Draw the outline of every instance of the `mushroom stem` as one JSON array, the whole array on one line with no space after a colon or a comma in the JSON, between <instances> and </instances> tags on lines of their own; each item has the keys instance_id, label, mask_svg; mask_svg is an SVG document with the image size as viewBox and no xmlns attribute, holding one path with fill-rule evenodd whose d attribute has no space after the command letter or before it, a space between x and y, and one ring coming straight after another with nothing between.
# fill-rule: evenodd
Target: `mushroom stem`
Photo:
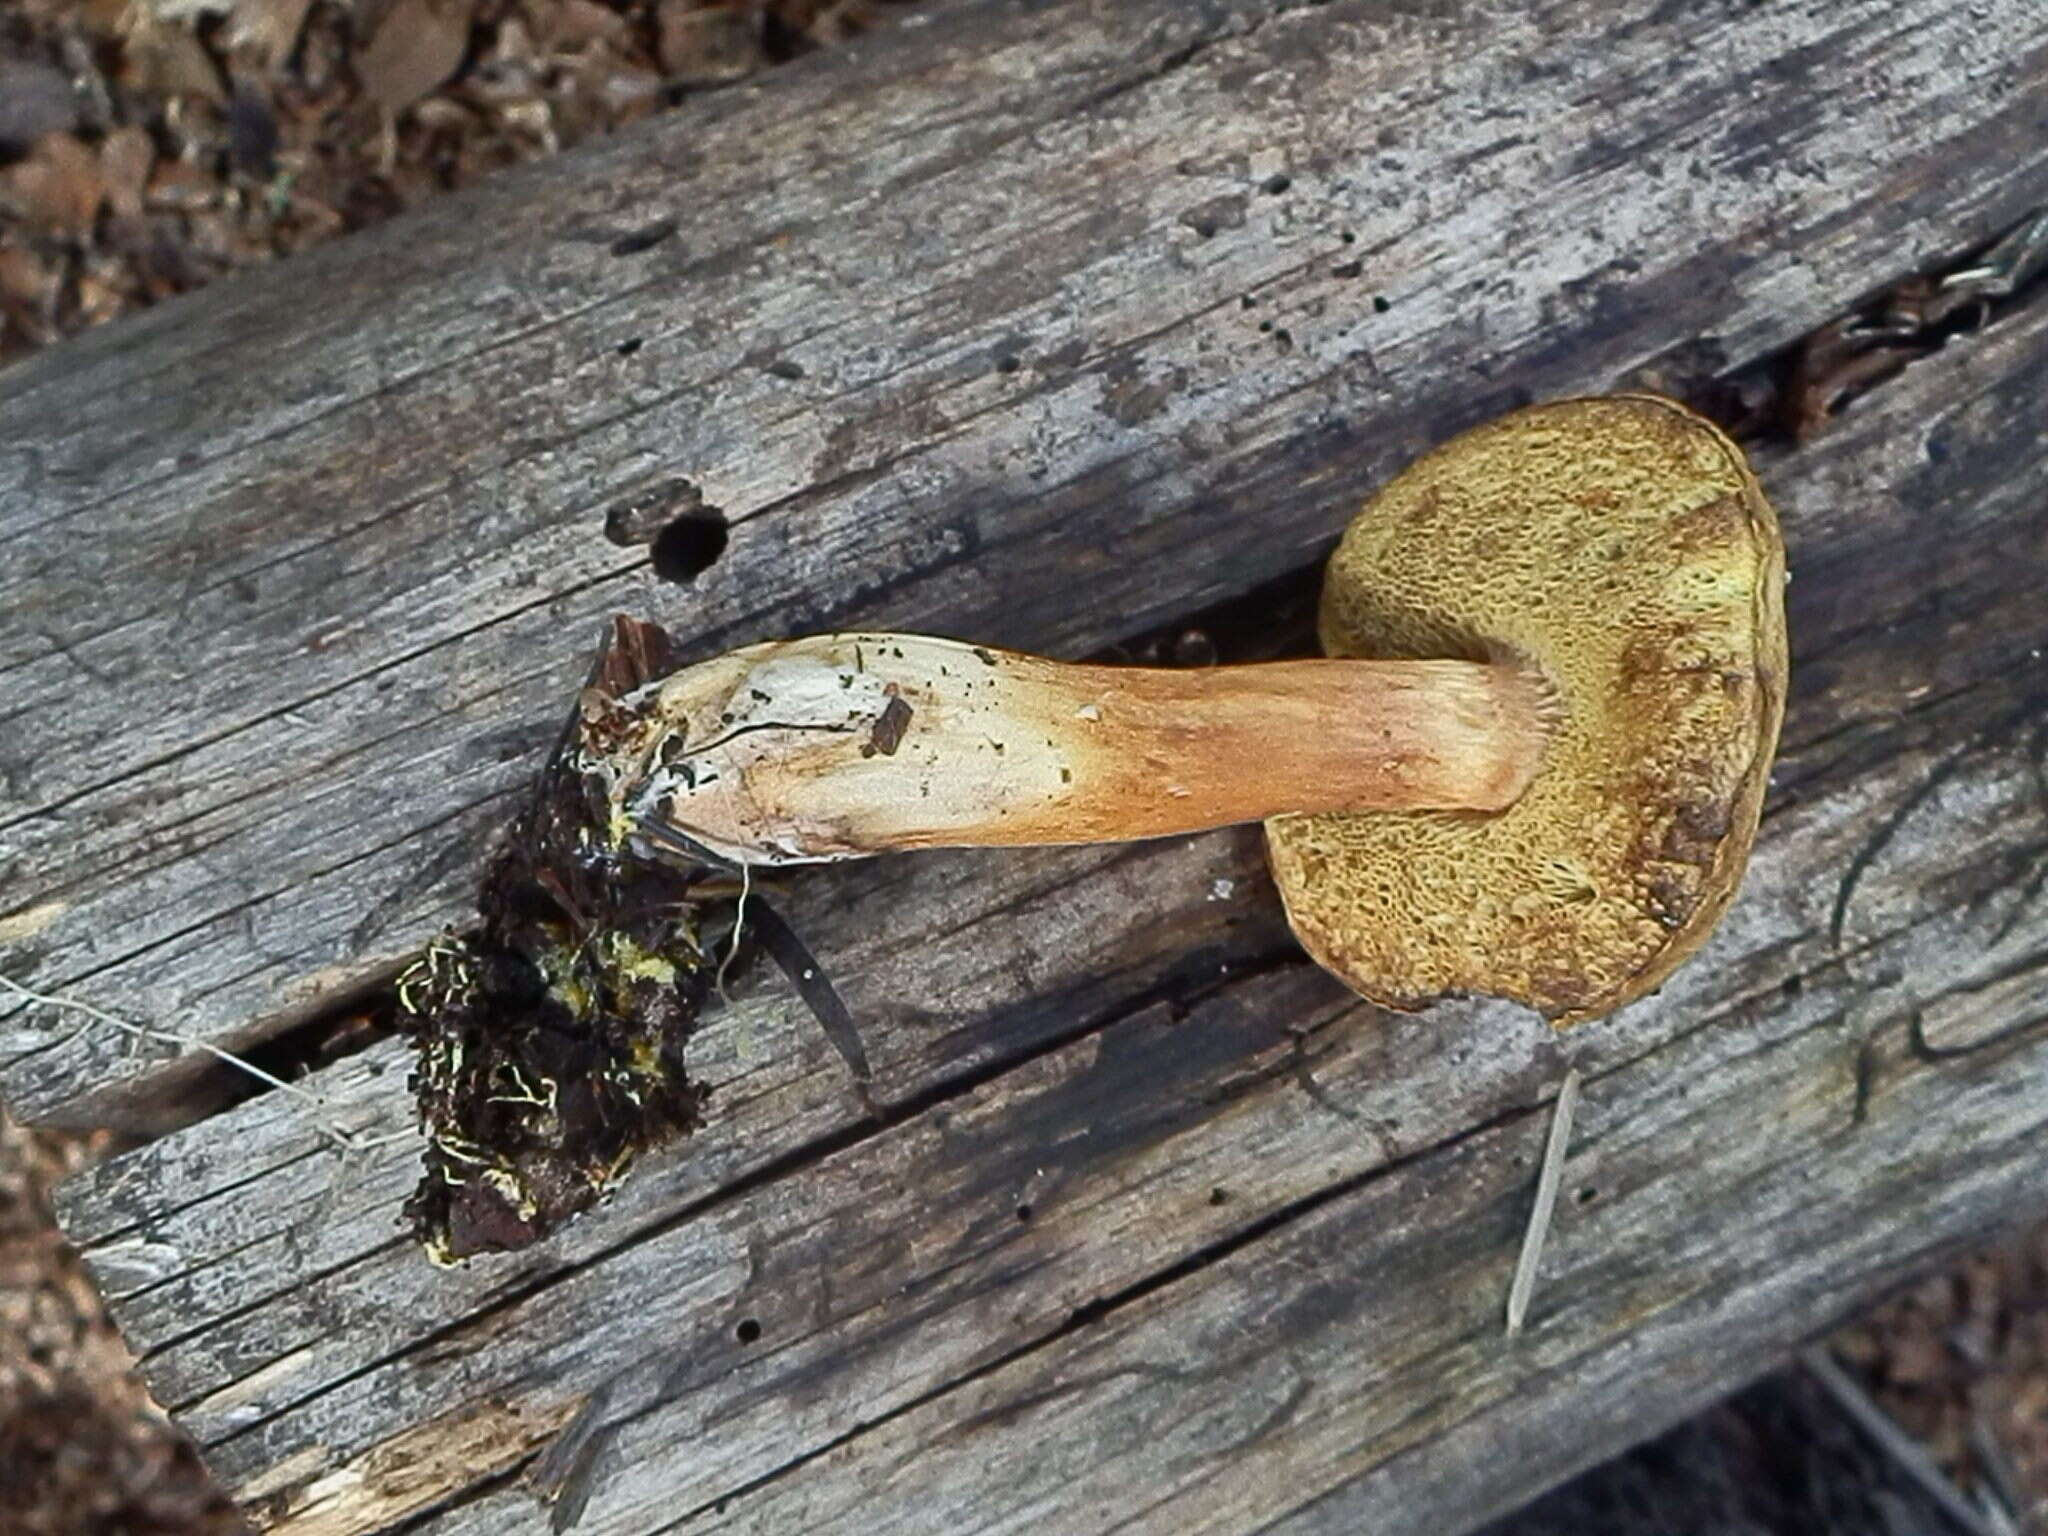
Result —
<instances>
[{"instance_id":1,"label":"mushroom stem","mask_svg":"<svg viewBox=\"0 0 2048 1536\"><path fill-rule=\"evenodd\" d=\"M735 861L771 864L847 858L913 847L1086 843L1158 837L1298 812L1382 810L1499 810L1513 803L1533 776L1549 733L1550 693L1538 674L1514 663L1304 660L1189 671L1069 664L924 636L843 633L756 645L686 668L619 700L588 699L585 712L586 761L609 779L617 828L668 827Z\"/></svg>"}]
</instances>

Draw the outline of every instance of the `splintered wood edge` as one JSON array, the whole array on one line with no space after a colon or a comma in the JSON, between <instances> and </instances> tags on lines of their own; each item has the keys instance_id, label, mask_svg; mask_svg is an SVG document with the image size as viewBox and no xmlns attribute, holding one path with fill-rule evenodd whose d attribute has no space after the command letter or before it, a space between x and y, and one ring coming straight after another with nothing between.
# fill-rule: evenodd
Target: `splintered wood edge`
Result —
<instances>
[{"instance_id":1,"label":"splintered wood edge","mask_svg":"<svg viewBox=\"0 0 2048 1536\"><path fill-rule=\"evenodd\" d=\"M574 1418L581 1404L571 1400L539 1414L498 1402L477 1403L419 1425L338 1466L318 1471L319 1447L311 1447L236 1492L245 1513L258 1530L282 1536L351 1536L385 1530L437 1500L452 1483L509 1471L556 1437Z\"/></svg>"}]
</instances>

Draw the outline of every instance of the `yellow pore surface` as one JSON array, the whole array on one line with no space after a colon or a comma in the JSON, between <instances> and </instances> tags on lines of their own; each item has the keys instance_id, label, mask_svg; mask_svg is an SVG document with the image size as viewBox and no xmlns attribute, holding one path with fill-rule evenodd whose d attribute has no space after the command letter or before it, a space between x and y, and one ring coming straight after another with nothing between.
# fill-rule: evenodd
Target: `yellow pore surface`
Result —
<instances>
[{"instance_id":1,"label":"yellow pore surface","mask_svg":"<svg viewBox=\"0 0 2048 1536\"><path fill-rule=\"evenodd\" d=\"M1371 1000L1408 1009L1460 991L1522 1000L1560 1024L1599 1015L1651 990L1703 940L1729 904L1748 860L1782 714L1787 673L1782 542L1776 520L1738 448L1704 418L1656 396L1614 396L1530 407L1468 432L1419 460L1388 485L1351 524L1328 568L1321 609L1322 644L1332 656L1522 660L1538 666L1557 691L1562 716L1531 789L1508 811L1289 816L1267 822L1271 863L1297 934L1313 956Z\"/></svg>"}]
</instances>

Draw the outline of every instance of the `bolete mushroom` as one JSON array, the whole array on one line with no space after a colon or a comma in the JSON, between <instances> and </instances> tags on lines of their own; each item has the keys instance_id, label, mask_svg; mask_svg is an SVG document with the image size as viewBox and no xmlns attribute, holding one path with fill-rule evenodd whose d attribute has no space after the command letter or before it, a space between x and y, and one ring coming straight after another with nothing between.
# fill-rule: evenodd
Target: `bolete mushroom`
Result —
<instances>
[{"instance_id":1,"label":"bolete mushroom","mask_svg":"<svg viewBox=\"0 0 2048 1536\"><path fill-rule=\"evenodd\" d=\"M1408 1009L1455 991L1511 997L1563 1024L1610 1010L1656 986L1704 937L1730 902L1748 857L1781 719L1786 677L1782 546L1776 520L1738 448L1704 418L1657 396L1627 395L1529 407L1464 434L1417 461L1375 497L1346 531L1325 577L1320 636L1332 658L1186 671L1074 665L923 636L842 633L750 646L614 694L585 694L580 767L604 786L614 846L642 837L752 865L840 859L911 847L1116 842L1264 819L1273 869L1295 931L1313 957L1371 1000Z\"/></svg>"},{"instance_id":2,"label":"bolete mushroom","mask_svg":"<svg viewBox=\"0 0 2048 1536\"><path fill-rule=\"evenodd\" d=\"M1270 862L1296 934L1317 960L1372 1000L1407 1009L1459 991L1521 1000L1561 1025L1601 1015L1651 991L1703 942L1731 903L1748 862L1782 720L1788 671L1782 535L1740 448L1702 417L1662 397L1627 395L1531 407L1470 431L1418 460L1386 487L1348 528L1326 572L1319 623L1323 647L1334 654L1396 657L1499 644L1527 657L1556 689L1560 718L1541 771L1514 805L1496 816L1289 816L1267 823Z\"/></svg>"}]
</instances>

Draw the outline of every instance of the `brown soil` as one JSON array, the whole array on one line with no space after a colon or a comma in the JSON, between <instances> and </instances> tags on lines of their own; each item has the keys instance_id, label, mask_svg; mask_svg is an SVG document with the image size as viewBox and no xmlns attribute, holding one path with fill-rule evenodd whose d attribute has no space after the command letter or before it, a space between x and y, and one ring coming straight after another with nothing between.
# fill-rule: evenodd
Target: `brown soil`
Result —
<instances>
[{"instance_id":1,"label":"brown soil","mask_svg":"<svg viewBox=\"0 0 2048 1536\"><path fill-rule=\"evenodd\" d=\"M1839 1356L1865 1378L1874 1394L1901 1426L1925 1443L1964 1488L1973 1491L1988 1479L1996 1490L1998 1463L2003 1461L2019 1511L2021 1530L2048 1531L2048 1228L2039 1228L1972 1255L1850 1325L1834 1341Z\"/></svg>"},{"instance_id":2,"label":"brown soil","mask_svg":"<svg viewBox=\"0 0 2048 1536\"><path fill-rule=\"evenodd\" d=\"M165 297L365 226L503 166L551 153L886 19L890 0L11 0L0 8L0 362Z\"/></svg>"}]
</instances>

